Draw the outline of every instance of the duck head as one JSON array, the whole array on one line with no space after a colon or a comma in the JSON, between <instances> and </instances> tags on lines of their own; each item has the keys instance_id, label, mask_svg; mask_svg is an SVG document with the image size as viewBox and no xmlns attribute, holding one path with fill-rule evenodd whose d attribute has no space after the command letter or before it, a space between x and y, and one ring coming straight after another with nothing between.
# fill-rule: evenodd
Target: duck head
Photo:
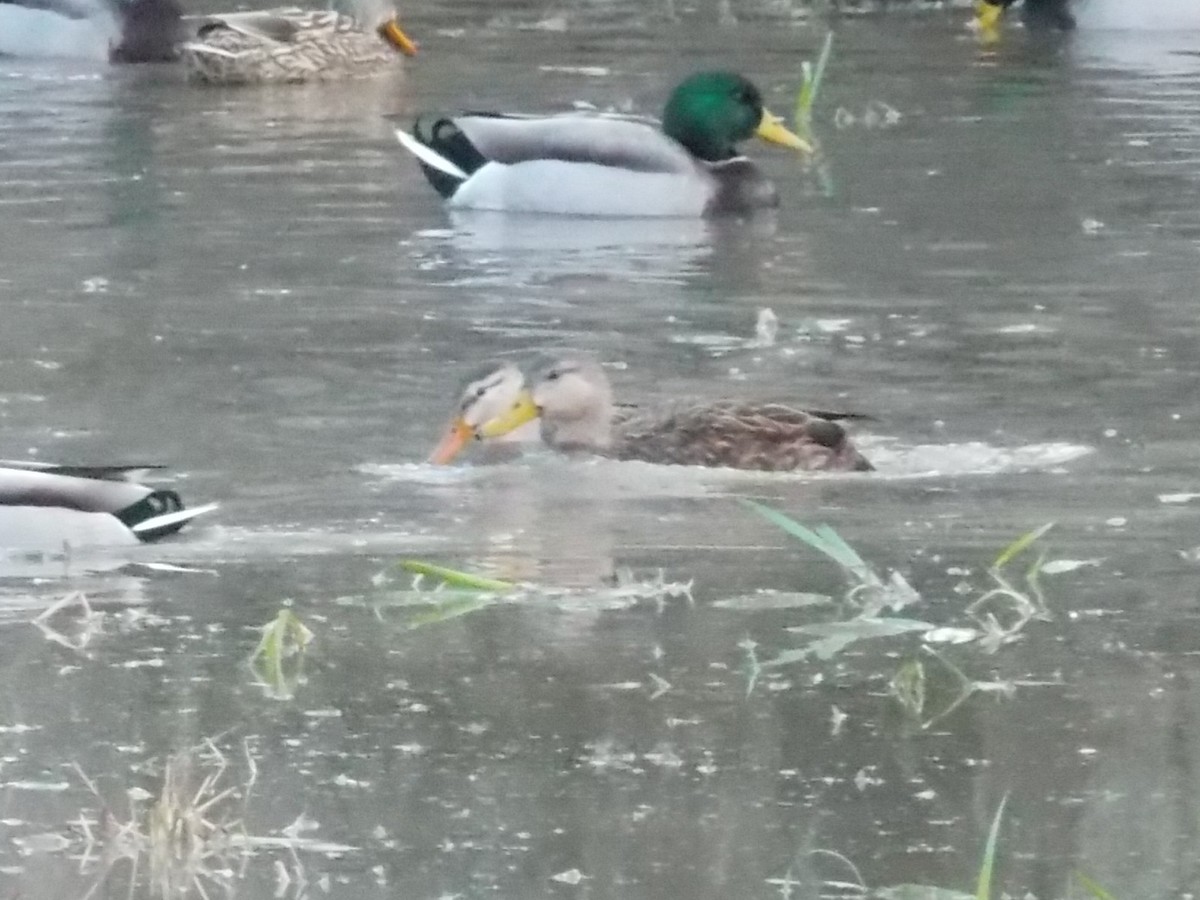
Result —
<instances>
[{"instance_id":1,"label":"duck head","mask_svg":"<svg viewBox=\"0 0 1200 900\"><path fill-rule=\"evenodd\" d=\"M766 109L759 89L745 77L732 72L714 71L694 74L676 87L667 102L662 119L663 132L681 144L696 157L709 162L718 162L738 156L736 144L756 136L767 142L805 152L811 152L812 146L784 126L781 119Z\"/></svg>"},{"instance_id":2,"label":"duck head","mask_svg":"<svg viewBox=\"0 0 1200 900\"><path fill-rule=\"evenodd\" d=\"M396 10L390 0L334 0L333 7L339 11L352 16L365 28L373 28L384 41L406 56L415 56L418 51L417 45L401 28Z\"/></svg>"},{"instance_id":3,"label":"duck head","mask_svg":"<svg viewBox=\"0 0 1200 900\"><path fill-rule=\"evenodd\" d=\"M611 444L611 426L613 411L611 386L600 364L592 358L581 355L569 355L554 359L536 372L528 389L521 391L517 399L503 414L486 421L476 431L481 438L495 438L510 433L537 418L541 419L543 436L547 443L560 448L605 449Z\"/></svg>"},{"instance_id":4,"label":"duck head","mask_svg":"<svg viewBox=\"0 0 1200 900\"><path fill-rule=\"evenodd\" d=\"M490 363L481 367L466 378L460 393L458 408L429 458L429 463L446 465L456 457L484 424L505 414L516 405L524 393L525 378L517 363L506 361L499 363ZM516 434L519 424L499 438L510 440L523 440L528 434ZM532 438L538 437L535 429Z\"/></svg>"}]
</instances>

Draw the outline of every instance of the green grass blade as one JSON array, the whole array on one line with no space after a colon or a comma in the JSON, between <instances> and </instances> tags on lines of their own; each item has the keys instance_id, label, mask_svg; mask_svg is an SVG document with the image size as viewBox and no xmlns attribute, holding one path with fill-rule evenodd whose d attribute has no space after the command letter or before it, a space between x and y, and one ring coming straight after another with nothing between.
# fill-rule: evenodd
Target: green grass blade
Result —
<instances>
[{"instance_id":1,"label":"green grass blade","mask_svg":"<svg viewBox=\"0 0 1200 900\"><path fill-rule=\"evenodd\" d=\"M1049 522L1019 537L1002 550L1000 554L992 564L991 569L996 570L1002 569L1009 562L1054 527L1055 522Z\"/></svg>"},{"instance_id":2,"label":"green grass blade","mask_svg":"<svg viewBox=\"0 0 1200 900\"><path fill-rule=\"evenodd\" d=\"M1096 900L1116 900L1113 896L1098 884L1081 872L1076 871L1074 875L1076 879L1085 890Z\"/></svg>"},{"instance_id":3,"label":"green grass blade","mask_svg":"<svg viewBox=\"0 0 1200 900\"><path fill-rule=\"evenodd\" d=\"M976 895L976 900L990 900L991 894L991 886L1000 825L1008 797L1006 793L998 808L990 828L977 884Z\"/></svg>"},{"instance_id":4,"label":"green grass blade","mask_svg":"<svg viewBox=\"0 0 1200 900\"><path fill-rule=\"evenodd\" d=\"M827 32L821 53L815 66L808 61L802 62L802 82L797 97L794 119L796 130L801 133L806 133L809 127L813 108L816 102L827 64L831 54L833 33Z\"/></svg>"},{"instance_id":5,"label":"green grass blade","mask_svg":"<svg viewBox=\"0 0 1200 900\"><path fill-rule=\"evenodd\" d=\"M801 85L797 95L793 124L797 132L803 133L808 130L811 115L813 92L812 67L809 61L804 61L801 68Z\"/></svg>"},{"instance_id":6,"label":"green grass blade","mask_svg":"<svg viewBox=\"0 0 1200 900\"><path fill-rule=\"evenodd\" d=\"M878 585L878 578L858 553L843 540L833 528L823 524L814 529L810 529L777 510L752 500L741 498L740 502L777 527L831 559L854 575L863 584Z\"/></svg>"},{"instance_id":7,"label":"green grass blade","mask_svg":"<svg viewBox=\"0 0 1200 900\"><path fill-rule=\"evenodd\" d=\"M824 77L827 65L831 56L834 35L831 31L826 34L821 53L812 75L811 84L812 82L810 106L816 102Z\"/></svg>"},{"instance_id":8,"label":"green grass blade","mask_svg":"<svg viewBox=\"0 0 1200 900\"><path fill-rule=\"evenodd\" d=\"M819 536L813 531L773 508L749 499L742 498L740 502L783 531L820 552L839 562L836 550L832 548Z\"/></svg>"},{"instance_id":9,"label":"green grass blade","mask_svg":"<svg viewBox=\"0 0 1200 900\"><path fill-rule=\"evenodd\" d=\"M515 590L516 585L509 582L484 577L416 560L403 560L398 565L402 569L413 574L432 576L439 579L449 586L471 590L503 592Z\"/></svg>"},{"instance_id":10,"label":"green grass blade","mask_svg":"<svg viewBox=\"0 0 1200 900\"><path fill-rule=\"evenodd\" d=\"M437 624L467 615L490 606L496 602L494 598L482 597L476 592L471 594L454 596L437 603L431 608L414 613L405 620L410 630Z\"/></svg>"},{"instance_id":11,"label":"green grass blade","mask_svg":"<svg viewBox=\"0 0 1200 900\"><path fill-rule=\"evenodd\" d=\"M836 559L843 565L850 569L865 583L874 583L878 580L872 570L856 551L830 526L822 524L815 529L818 536L837 551Z\"/></svg>"}]
</instances>

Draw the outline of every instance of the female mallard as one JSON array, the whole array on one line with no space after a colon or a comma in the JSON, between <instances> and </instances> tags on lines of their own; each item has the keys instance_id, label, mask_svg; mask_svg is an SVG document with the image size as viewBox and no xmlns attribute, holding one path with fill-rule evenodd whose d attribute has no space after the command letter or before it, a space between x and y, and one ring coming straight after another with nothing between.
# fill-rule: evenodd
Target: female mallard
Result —
<instances>
[{"instance_id":1,"label":"female mallard","mask_svg":"<svg viewBox=\"0 0 1200 900\"><path fill-rule=\"evenodd\" d=\"M594 113L573 113L535 117L480 112L418 118L411 135L398 129L397 138L418 159L429 182L454 207L493 210L605 216L699 216L777 206L778 196L774 186L749 158L740 155L735 145L753 136L800 151L812 149L765 108L758 88L739 74L718 71L695 74L676 87L667 102L661 123L644 118Z\"/></svg>"},{"instance_id":2,"label":"female mallard","mask_svg":"<svg viewBox=\"0 0 1200 900\"><path fill-rule=\"evenodd\" d=\"M215 508L215 503L186 510L176 491L145 486L134 480L150 466L64 466L22 461L0 461L0 549L28 548L41 544L61 549L63 545L152 542L180 530L190 520Z\"/></svg>"},{"instance_id":3,"label":"female mallard","mask_svg":"<svg viewBox=\"0 0 1200 900\"><path fill-rule=\"evenodd\" d=\"M528 378L529 385L505 412L474 429L481 438L495 438L540 418L542 439L551 447L563 451L584 451L619 459L657 463L774 471L801 470L868 471L874 469L852 444L837 419L867 418L858 414L803 410L782 404L729 401L678 405L667 410L649 411L635 408L616 414L608 379L599 364L586 356L571 354L551 360Z\"/></svg>"},{"instance_id":4,"label":"female mallard","mask_svg":"<svg viewBox=\"0 0 1200 900\"><path fill-rule=\"evenodd\" d=\"M400 27L389 0L350 0L354 8L352 14L331 10L309 10L290 8L197 17L189 20L190 38L181 44L180 51L189 78L202 83L225 85L269 83L294 83L369 75L393 65L403 55L414 55L417 48Z\"/></svg>"},{"instance_id":5,"label":"female mallard","mask_svg":"<svg viewBox=\"0 0 1200 900\"><path fill-rule=\"evenodd\" d=\"M182 59L189 77L198 82L226 85L323 80L371 74L393 65L401 53L411 56L417 49L400 27L388 0L346 0L354 6L352 12L290 8L200 16L182 16L177 0L0 0L0 53L28 56L67 56L103 59L124 63L164 62Z\"/></svg>"}]
</instances>

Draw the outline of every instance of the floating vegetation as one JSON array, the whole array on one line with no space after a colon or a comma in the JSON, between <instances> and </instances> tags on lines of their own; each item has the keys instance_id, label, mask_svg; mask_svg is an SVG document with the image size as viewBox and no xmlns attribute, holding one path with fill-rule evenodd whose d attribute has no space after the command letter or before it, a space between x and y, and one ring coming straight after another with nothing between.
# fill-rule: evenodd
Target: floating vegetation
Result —
<instances>
[{"instance_id":1,"label":"floating vegetation","mask_svg":"<svg viewBox=\"0 0 1200 900\"><path fill-rule=\"evenodd\" d=\"M510 582L485 577L416 560L403 560L398 564L400 568L417 576L419 580L414 580L414 588L418 586L420 577L428 576L438 579L442 585L466 590L503 592L515 590L517 586Z\"/></svg>"},{"instance_id":2,"label":"floating vegetation","mask_svg":"<svg viewBox=\"0 0 1200 900\"><path fill-rule=\"evenodd\" d=\"M73 768L100 805L99 821L82 812L73 823L84 839L79 866L85 873L99 863L100 872L81 900L112 893L101 889L122 861L130 863L128 896L137 896L137 886L144 883L149 896L165 898L186 896L193 891L202 898L210 897L209 889L215 887L224 896L233 896L252 859L262 851L286 850L289 862L275 861L277 897L283 897L291 885L299 898L308 882L299 851L341 855L357 848L300 836L318 826L303 816L276 834L252 835L245 829L246 811L259 772L248 742L242 741L242 777L236 781L230 775L235 765L217 747L214 739L206 739L202 744L169 757L164 764L161 783L156 794L137 787L124 790L126 813L124 820L114 810L115 806L77 763Z\"/></svg>"},{"instance_id":3,"label":"floating vegetation","mask_svg":"<svg viewBox=\"0 0 1200 900\"><path fill-rule=\"evenodd\" d=\"M304 680L303 664L307 648L315 636L291 609L284 607L272 621L263 626L261 639L249 658L248 662L257 682L269 697L286 700L294 697L295 690Z\"/></svg>"},{"instance_id":4,"label":"floating vegetation","mask_svg":"<svg viewBox=\"0 0 1200 900\"><path fill-rule=\"evenodd\" d=\"M808 638L805 646L780 652L772 659L759 661L755 644L745 641L747 688L752 691L763 670L814 660L828 661L858 642L910 635L920 635L919 654L903 663L890 680L890 693L905 713L923 729L929 729L975 695L985 693L1010 699L1019 687L1046 682L975 681L934 647L943 646L972 646L990 654L1021 637L1029 622L1051 618L1039 580L1047 565L1045 552L1040 552L1019 577L1009 571L1054 526L1051 522L1022 535L1001 550L986 572L989 583L982 587L965 585L962 590L973 597L963 610L964 623L940 624L914 617L894 614L916 605L923 598L898 571L881 577L830 525L809 527L772 508L748 499L741 502L767 521L836 563L851 584L840 601L849 615L835 621L792 625L785 630ZM931 701L936 686L938 702ZM1069 571L1072 567L1059 567L1057 571Z\"/></svg>"},{"instance_id":5,"label":"floating vegetation","mask_svg":"<svg viewBox=\"0 0 1200 900\"><path fill-rule=\"evenodd\" d=\"M104 613L93 610L85 594L80 591L75 591L58 600L32 620L32 624L39 629L45 638L73 651L82 653L94 637L103 631ZM78 612L75 617L60 615L77 608Z\"/></svg>"},{"instance_id":6,"label":"floating vegetation","mask_svg":"<svg viewBox=\"0 0 1200 900\"><path fill-rule=\"evenodd\" d=\"M1085 891L1096 900L1116 900L1111 894L1083 873L1075 871L1074 876L1076 880Z\"/></svg>"},{"instance_id":7,"label":"floating vegetation","mask_svg":"<svg viewBox=\"0 0 1200 900\"><path fill-rule=\"evenodd\" d=\"M143 861L148 862L149 887L153 896L176 897L194 889L202 896L208 896L204 883L220 887L226 894L232 890L236 861L246 853L244 806L258 773L248 747L244 747L247 767L246 779L239 784L227 783L228 760L209 739L202 747L169 757L165 765L158 795L137 788L126 791L129 815L123 822L92 780L76 763L75 770L102 806L102 827L97 830L82 812L76 822L86 840L80 867L85 870L98 859L102 865L101 873L84 898L94 895L120 861L130 862L130 892L139 880ZM193 773L198 769L207 769L197 783ZM236 845L234 835L243 839Z\"/></svg>"},{"instance_id":8,"label":"floating vegetation","mask_svg":"<svg viewBox=\"0 0 1200 900\"><path fill-rule=\"evenodd\" d=\"M834 529L827 525L819 525L811 529L777 510L752 500L742 499L742 503L772 524L835 562L853 583L843 599L846 604L859 610L858 618L876 618L885 608L897 612L920 600L920 596L899 572L892 571L886 579L881 577L862 558Z\"/></svg>"},{"instance_id":9,"label":"floating vegetation","mask_svg":"<svg viewBox=\"0 0 1200 900\"><path fill-rule=\"evenodd\" d=\"M667 582L661 570L652 578L640 577L624 569L614 574L611 584L589 588L560 588L504 581L420 561L405 560L377 574L371 582L381 590L369 597L369 602L377 617L382 618L384 608L397 607L406 610L406 623L411 629L444 622L484 609L500 602L510 602L550 604L562 609L591 609L623 607L646 601L664 602L674 599L684 599L692 603L692 582ZM392 572L397 568L413 574L408 590L392 590ZM425 587L426 579L436 579L431 587Z\"/></svg>"},{"instance_id":10,"label":"floating vegetation","mask_svg":"<svg viewBox=\"0 0 1200 900\"><path fill-rule=\"evenodd\" d=\"M816 639L803 649L782 655L772 663L776 665L800 661L811 655L827 660L860 640L920 632L927 644L956 644L977 643L991 652L1019 637L1023 628L1033 619L1046 620L1051 618L1039 580L1046 562L1043 552L1023 574L1023 587L1005 569L1054 527L1051 522L1020 536L1001 551L987 571L991 584L983 589L967 588L977 596L964 610L971 625L943 626L920 619L881 614L901 611L921 601L921 596L899 572L893 571L883 578L831 527L824 524L809 528L779 511L750 499L741 502L778 528L837 563L851 584L842 601L854 614L840 621L792 626L788 630Z\"/></svg>"}]
</instances>

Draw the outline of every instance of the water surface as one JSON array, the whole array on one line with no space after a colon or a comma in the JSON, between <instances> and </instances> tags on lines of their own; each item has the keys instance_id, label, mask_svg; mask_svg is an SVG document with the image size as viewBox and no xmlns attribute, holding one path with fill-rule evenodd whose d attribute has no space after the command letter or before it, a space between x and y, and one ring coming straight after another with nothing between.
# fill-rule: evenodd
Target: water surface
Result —
<instances>
[{"instance_id":1,"label":"water surface","mask_svg":"<svg viewBox=\"0 0 1200 900\"><path fill-rule=\"evenodd\" d=\"M128 818L128 788L159 793L165 757L211 740L230 760L222 785L256 778L245 807L215 806L262 838L303 837L296 855L262 842L247 863L213 856L204 890L220 894L224 868L242 897L758 897L850 895L851 871L816 848L844 854L873 888L907 882L971 889L991 815L1008 794L999 881L1013 896L1064 897L1075 868L1124 898L1188 897L1196 886L1195 805L1196 496L1200 143L1196 33L1082 29L1069 40L1013 32L997 51L982 51L948 14L845 20L817 119L824 165L811 170L766 147L752 151L780 186L784 207L748 222L612 222L446 214L380 116L450 106L558 109L580 102L653 114L682 73L718 63L752 74L777 109L789 108L801 59L815 57L824 27L766 8L737 9L738 25L716 28L716 7L682 8L677 22L639 6L424 6L407 16L426 53L401 75L351 85L225 92L187 89L171 71L0 59L0 409L6 456L166 461L177 490L222 509L172 542L128 552L10 560L1 587L6 687L0 722L0 880L24 897L123 896L132 874L127 858L107 870L78 823L82 812L99 846L114 849L84 771L117 819ZM768 476L546 458L437 470L422 463L444 423L459 376L481 357L546 344L584 347L610 363L618 394L644 403L679 395L795 398L873 413L856 431L880 471L867 477ZM834 565L751 514L742 496L833 527L883 574L898 570L923 598L903 615L953 625L988 583L984 569L1013 538L1051 520L1046 558L1089 562L1041 580L1053 616L990 656L977 647L940 650L972 679L1015 683L1011 698L983 691L924 731L906 719L887 686L906 658L926 659L934 705L949 682L911 636L854 645L844 653L753 673L753 666L805 643L785 627L835 619L832 608L800 606L794 591L840 596L848 584ZM541 588L458 616L411 604L405 576L375 577L401 557L433 559ZM316 633L292 699L271 697L244 662L284 602ZM29 621L76 590L102 615L87 632L77 605L53 617L58 643ZM778 342L756 347L753 323L764 306L780 318ZM193 753L193 787L214 764L204 748ZM143 855L137 891L155 895Z\"/></svg>"}]
</instances>

